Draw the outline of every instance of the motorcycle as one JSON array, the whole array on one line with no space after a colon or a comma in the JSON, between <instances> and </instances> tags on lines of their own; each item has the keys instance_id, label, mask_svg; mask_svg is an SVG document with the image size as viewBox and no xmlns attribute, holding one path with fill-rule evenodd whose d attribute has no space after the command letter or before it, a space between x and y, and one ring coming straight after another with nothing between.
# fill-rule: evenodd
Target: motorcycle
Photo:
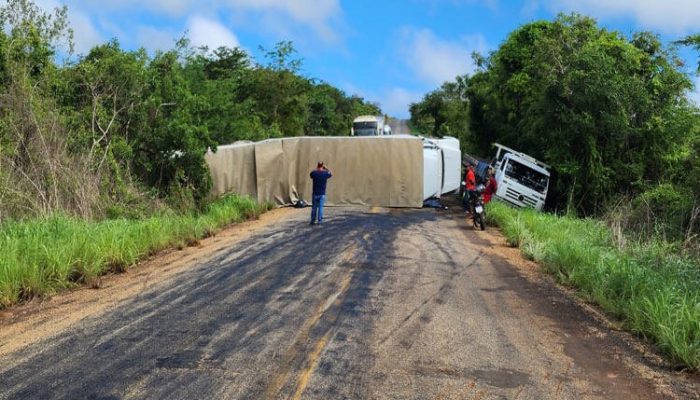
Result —
<instances>
[{"instance_id":1,"label":"motorcycle","mask_svg":"<svg viewBox=\"0 0 700 400\"><path fill-rule=\"evenodd\" d=\"M474 229L478 229L485 230L485 212L484 207L483 194L485 190L485 186L482 184L476 186L475 193L477 194L471 200L472 219L473 223Z\"/></svg>"}]
</instances>

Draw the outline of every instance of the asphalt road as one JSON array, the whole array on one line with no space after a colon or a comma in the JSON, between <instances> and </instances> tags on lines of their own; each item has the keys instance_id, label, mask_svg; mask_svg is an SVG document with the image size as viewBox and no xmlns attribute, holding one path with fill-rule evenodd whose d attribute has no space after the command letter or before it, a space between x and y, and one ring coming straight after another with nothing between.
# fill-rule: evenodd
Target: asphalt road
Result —
<instances>
[{"instance_id":1,"label":"asphalt road","mask_svg":"<svg viewBox=\"0 0 700 400\"><path fill-rule=\"evenodd\" d=\"M390 121L390 125L392 129L392 134L396 135L401 134L411 134L408 124L408 120L402 119L393 119Z\"/></svg>"},{"instance_id":2,"label":"asphalt road","mask_svg":"<svg viewBox=\"0 0 700 400\"><path fill-rule=\"evenodd\" d=\"M0 398L7 399L399 399L604 399L697 398L697 382L654 363L620 333L610 330L548 281L529 278L494 251L494 245L472 230L458 214L432 210L382 210L331 208L324 226L308 226L306 210L290 212L289 218L213 255L208 262L201 262L99 315L87 318L54 336L0 357Z\"/></svg>"}]
</instances>

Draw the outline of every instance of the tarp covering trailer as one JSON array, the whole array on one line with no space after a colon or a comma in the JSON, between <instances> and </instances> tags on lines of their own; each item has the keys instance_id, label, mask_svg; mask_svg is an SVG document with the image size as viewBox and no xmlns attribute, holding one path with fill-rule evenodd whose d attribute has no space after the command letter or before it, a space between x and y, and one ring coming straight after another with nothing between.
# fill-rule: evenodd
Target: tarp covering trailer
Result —
<instances>
[{"instance_id":1,"label":"tarp covering trailer","mask_svg":"<svg viewBox=\"0 0 700 400\"><path fill-rule=\"evenodd\" d=\"M309 174L318 161L324 161L334 174L328 184L327 205L363 205L389 207L421 207L425 199L459 189L460 163L459 144L456 139L424 139L408 135L368 137L305 137L274 139L253 143L247 143L219 146L216 152L208 152L206 158L213 180L213 196L231 192L250 196L260 201L270 201L278 205L293 205L300 199L310 203L312 184Z\"/></svg>"},{"instance_id":2,"label":"tarp covering trailer","mask_svg":"<svg viewBox=\"0 0 700 400\"><path fill-rule=\"evenodd\" d=\"M408 136L383 136L379 137L308 137L273 139L255 143L236 144L218 147L216 153L208 152L206 157L213 179L213 195L219 195L230 192L251 196L259 201L271 201L278 205L291 205L302 199L310 203L312 184L309 174L319 160L324 161L334 174L328 185L327 205L363 205L393 207L421 207L423 200L423 144L420 138Z\"/></svg>"}]
</instances>

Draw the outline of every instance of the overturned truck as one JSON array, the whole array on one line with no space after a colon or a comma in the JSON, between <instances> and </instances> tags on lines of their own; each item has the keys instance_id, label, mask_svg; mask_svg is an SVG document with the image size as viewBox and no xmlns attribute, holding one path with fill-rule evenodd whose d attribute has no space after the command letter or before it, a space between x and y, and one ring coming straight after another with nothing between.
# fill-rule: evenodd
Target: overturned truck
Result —
<instances>
[{"instance_id":1,"label":"overturned truck","mask_svg":"<svg viewBox=\"0 0 700 400\"><path fill-rule=\"evenodd\" d=\"M327 195L327 205L363 205L389 207L421 207L425 199L459 189L461 155L458 140L449 138L438 140L424 139L407 135L376 137L306 137L286 138L219 146L216 152L208 152L206 158L213 180L212 194L216 196L226 193L234 193L251 196L259 201L269 201L279 205L291 205L301 200L310 201L312 185L309 174L318 161L324 161L333 173Z\"/></svg>"}]
</instances>

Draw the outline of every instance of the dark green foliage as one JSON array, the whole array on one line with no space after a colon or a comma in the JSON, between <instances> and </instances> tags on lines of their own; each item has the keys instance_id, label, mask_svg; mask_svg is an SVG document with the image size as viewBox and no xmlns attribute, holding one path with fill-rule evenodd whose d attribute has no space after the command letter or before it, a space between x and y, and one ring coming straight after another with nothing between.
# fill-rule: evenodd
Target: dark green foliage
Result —
<instances>
[{"instance_id":1,"label":"dark green foliage","mask_svg":"<svg viewBox=\"0 0 700 400\"><path fill-rule=\"evenodd\" d=\"M685 235L689 228L689 224L692 219L694 208L700 204L695 204L693 193L689 187L669 184L661 184L645 191L632 200L631 207L629 229L633 230L635 235L639 237L648 237L659 236L669 240L676 241L685 239Z\"/></svg>"},{"instance_id":2,"label":"dark green foliage","mask_svg":"<svg viewBox=\"0 0 700 400\"><path fill-rule=\"evenodd\" d=\"M576 14L560 16L552 21L539 21L524 25L511 33L502 45L487 58L476 56L478 71L468 79L461 77L426 96L423 101L411 106L412 122L426 133L438 136L462 121L468 121L470 129L461 139L468 142L464 147L486 157L493 153L492 144L498 142L529 154L553 166L555 178L549 192L548 203L551 208L560 210L570 208L586 215L599 213L622 194L635 196L660 182L674 182L682 186L688 184L687 157L693 154L690 145L700 126L697 108L686 100L686 94L692 87L690 79L681 69L682 64L672 48L664 47L655 35L645 32L633 34L630 38L599 27L593 19Z\"/></svg>"},{"instance_id":3,"label":"dark green foliage","mask_svg":"<svg viewBox=\"0 0 700 400\"><path fill-rule=\"evenodd\" d=\"M637 33L629 40L616 33L599 28L594 20L576 15L561 16L552 22L539 22L523 26L511 34L501 48L490 57L488 68L478 73L471 82L470 93L475 131L479 132L479 147L486 152L491 142L498 141L539 158L553 166L559 175L550 197L555 206L562 208L570 197L575 208L585 214L600 211L618 192L634 193L644 189L649 183L661 180L669 166L663 157L683 143L687 133L697 121L683 96L691 86L689 78L679 70L675 54L661 45L656 37L648 33Z\"/></svg>"},{"instance_id":4,"label":"dark green foliage","mask_svg":"<svg viewBox=\"0 0 700 400\"><path fill-rule=\"evenodd\" d=\"M191 190L197 200L204 199L211 186L211 180L204 161L204 155L207 149L216 145L210 137L207 127L199 117L198 111L206 107L207 100L193 93L185 76L176 50L156 55L149 65L147 90L149 95L144 104L147 116L145 123L137 134L133 143L135 166L143 180L149 185L162 190L173 187L182 187Z\"/></svg>"},{"instance_id":5,"label":"dark green foliage","mask_svg":"<svg viewBox=\"0 0 700 400\"><path fill-rule=\"evenodd\" d=\"M698 136L691 145L689 154L686 160L685 168L687 172L686 179L687 177L687 183L693 190L696 198L700 203L700 136Z\"/></svg>"},{"instance_id":6,"label":"dark green foliage","mask_svg":"<svg viewBox=\"0 0 700 400\"><path fill-rule=\"evenodd\" d=\"M376 107L355 96L349 96L328 84L309 79L300 74L301 65L291 42L281 42L266 52L266 64L258 65L241 49L223 47L210 51L206 48L193 49L186 38L180 40L174 49L149 56L145 50L125 51L116 40L95 47L71 64L59 66L55 63L56 48L64 42L72 43L72 33L67 23L67 8L58 8L53 14L45 13L29 0L12 0L0 8L0 51L0 86L8 93L0 104L0 168L0 199L6 199L4 204L19 204L39 194L32 187L33 176L49 176L49 185L39 191L70 193L77 190L54 179L52 173L79 162L83 171L73 171L76 176L91 176L90 198L93 205L80 206L81 210L66 209L61 204L75 201L46 199L38 211L30 200L26 210L20 212L15 206L0 210L0 217L5 213L17 216L60 210L85 216L94 214L84 209L96 208L97 216L140 216L144 207L155 204L153 197L159 197L172 207L184 211L203 204L212 184L204 159L207 149L241 140L260 140L274 137L307 135L349 135L352 118L362 114L382 112ZM49 152L34 131L51 131L52 154L59 158L55 160L36 151ZM10 190L8 183L17 178L26 175L28 189ZM23 169L16 161L18 151L28 153L21 156L34 163Z\"/></svg>"},{"instance_id":7,"label":"dark green foliage","mask_svg":"<svg viewBox=\"0 0 700 400\"><path fill-rule=\"evenodd\" d=\"M691 35L687 37L682 40L675 42L678 44L686 45L687 46L691 46L700 53L700 34L694 34L696 35ZM700 62L699 60L698 66L698 70L700 73Z\"/></svg>"},{"instance_id":8,"label":"dark green foliage","mask_svg":"<svg viewBox=\"0 0 700 400\"><path fill-rule=\"evenodd\" d=\"M467 96L468 76L458 76L455 82L446 82L438 89L424 96L420 103L412 103L410 107L411 119L411 125L422 134L437 137L451 136L459 138L463 150L470 151L473 140L470 133L469 104Z\"/></svg>"}]
</instances>

